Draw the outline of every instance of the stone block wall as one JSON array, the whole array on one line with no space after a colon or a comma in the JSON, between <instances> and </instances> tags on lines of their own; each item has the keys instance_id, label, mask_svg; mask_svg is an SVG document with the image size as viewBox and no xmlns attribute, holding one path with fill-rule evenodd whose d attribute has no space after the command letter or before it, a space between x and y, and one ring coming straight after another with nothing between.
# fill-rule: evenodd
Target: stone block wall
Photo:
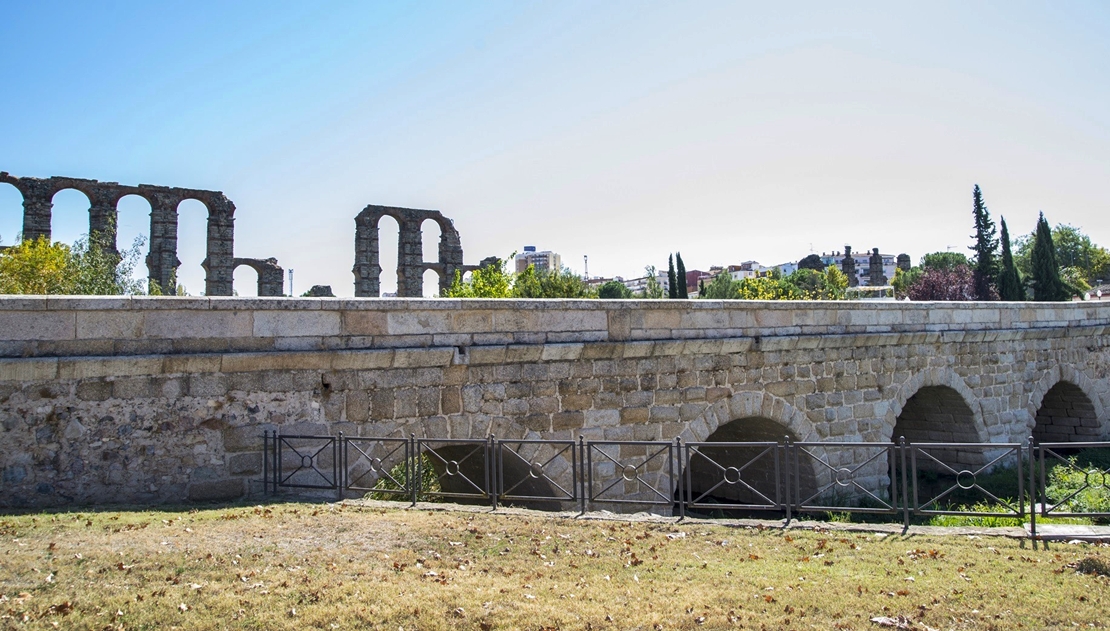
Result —
<instances>
[{"instance_id":1,"label":"stone block wall","mask_svg":"<svg viewBox=\"0 0 1110 631\"><path fill-rule=\"evenodd\" d=\"M1033 431L1042 403L1055 410L1054 386L1071 383L1086 399L1098 436L1110 436L1110 304L771 303L698 301L654 301L158 298L0 298L0 504L8 506L227 499L258 491L263 430L287 433L480 438L492 433L501 438L704 441L726 422L765 418L795 440L891 441L897 437L903 411L920 391L941 387L967 404L952 420L952 433L995 442L1022 441Z\"/></svg>"}]
</instances>

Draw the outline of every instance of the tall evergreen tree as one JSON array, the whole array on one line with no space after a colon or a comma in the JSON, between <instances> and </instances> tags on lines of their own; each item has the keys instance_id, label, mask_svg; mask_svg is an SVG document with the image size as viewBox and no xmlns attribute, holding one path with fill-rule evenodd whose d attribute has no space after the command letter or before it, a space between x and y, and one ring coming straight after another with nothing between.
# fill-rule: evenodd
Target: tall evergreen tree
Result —
<instances>
[{"instance_id":1,"label":"tall evergreen tree","mask_svg":"<svg viewBox=\"0 0 1110 631\"><path fill-rule=\"evenodd\" d=\"M1006 223L1003 216L1000 221L1001 227L1001 271L999 275L997 287L1000 299L1006 301L1020 301L1025 299L1025 292L1022 286L1021 277L1014 263L1009 235Z\"/></svg>"},{"instance_id":2,"label":"tall evergreen tree","mask_svg":"<svg viewBox=\"0 0 1110 631\"><path fill-rule=\"evenodd\" d=\"M673 254L668 256L668 279L669 283L668 290L668 298L675 299L678 297L677 288L677 282L676 273Z\"/></svg>"},{"instance_id":3,"label":"tall evergreen tree","mask_svg":"<svg viewBox=\"0 0 1110 631\"><path fill-rule=\"evenodd\" d=\"M1060 275L1060 271L1056 262L1055 250L1050 227L1041 212L1037 226L1031 259L1034 294L1034 301L1062 301L1068 299L1068 293Z\"/></svg>"},{"instance_id":4,"label":"tall evergreen tree","mask_svg":"<svg viewBox=\"0 0 1110 631\"><path fill-rule=\"evenodd\" d=\"M675 257L676 263L676 278L678 282L678 286L677 297L681 299L688 299L688 287L687 283L686 270L680 253L676 253Z\"/></svg>"},{"instance_id":5,"label":"tall evergreen tree","mask_svg":"<svg viewBox=\"0 0 1110 631\"><path fill-rule=\"evenodd\" d=\"M975 224L975 244L972 248L976 254L976 266L974 272L974 278L977 300L990 300L996 298L995 284L998 273L998 266L996 255L998 244L995 225L991 219L987 208L983 201L981 190L976 183L973 190L973 213Z\"/></svg>"}]
</instances>

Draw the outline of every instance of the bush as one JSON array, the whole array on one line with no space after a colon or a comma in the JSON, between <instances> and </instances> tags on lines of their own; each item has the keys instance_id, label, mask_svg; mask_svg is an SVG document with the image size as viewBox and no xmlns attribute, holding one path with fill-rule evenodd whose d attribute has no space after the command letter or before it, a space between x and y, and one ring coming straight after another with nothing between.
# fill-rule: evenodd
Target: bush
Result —
<instances>
[{"instance_id":1,"label":"bush","mask_svg":"<svg viewBox=\"0 0 1110 631\"><path fill-rule=\"evenodd\" d=\"M429 502L440 502L445 501L440 497L429 494L433 493L440 493L442 489L431 460L426 453L420 453L420 464L421 478L416 501ZM373 488L378 491L397 491L403 489L392 480L407 480L408 459L391 468L388 477L384 476L380 478ZM368 495L373 500L408 500L412 496L404 496L394 493L372 492Z\"/></svg>"}]
</instances>

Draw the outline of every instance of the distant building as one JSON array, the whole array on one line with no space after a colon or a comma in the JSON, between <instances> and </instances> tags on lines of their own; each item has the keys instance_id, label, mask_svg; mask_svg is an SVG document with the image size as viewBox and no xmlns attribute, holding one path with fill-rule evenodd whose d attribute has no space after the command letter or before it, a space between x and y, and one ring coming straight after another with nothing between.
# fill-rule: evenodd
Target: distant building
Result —
<instances>
[{"instance_id":1,"label":"distant building","mask_svg":"<svg viewBox=\"0 0 1110 631\"><path fill-rule=\"evenodd\" d=\"M871 261L874 251L852 251L851 256L855 263L854 268L854 273L858 281L858 286L871 286ZM894 278L898 257L895 255L879 253L882 263L882 275L886 278L888 283ZM823 253L821 257L822 262L826 267L832 265L843 269L842 263L845 256L841 251L835 251L831 253Z\"/></svg>"},{"instance_id":2,"label":"distant building","mask_svg":"<svg viewBox=\"0 0 1110 631\"><path fill-rule=\"evenodd\" d=\"M535 246L528 246L526 245L523 252L519 254L515 257L515 262L516 272L520 273L525 271L529 265L533 265L537 272L560 270L562 267L560 254L549 251L537 251Z\"/></svg>"},{"instance_id":3,"label":"distant building","mask_svg":"<svg viewBox=\"0 0 1110 631\"><path fill-rule=\"evenodd\" d=\"M650 277L645 276L643 277L625 280L617 277L623 284L635 294L643 293ZM667 271L657 271L656 280L662 288L665 296L669 289L669 280Z\"/></svg>"}]
</instances>

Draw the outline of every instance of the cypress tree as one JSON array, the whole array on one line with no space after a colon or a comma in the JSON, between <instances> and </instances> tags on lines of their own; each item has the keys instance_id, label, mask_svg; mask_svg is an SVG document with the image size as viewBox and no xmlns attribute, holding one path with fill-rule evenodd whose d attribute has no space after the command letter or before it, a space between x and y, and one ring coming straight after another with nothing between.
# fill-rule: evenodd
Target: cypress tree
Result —
<instances>
[{"instance_id":1,"label":"cypress tree","mask_svg":"<svg viewBox=\"0 0 1110 631\"><path fill-rule=\"evenodd\" d=\"M678 298L676 273L673 254L668 256L668 279L669 283L668 292L668 298L673 299Z\"/></svg>"},{"instance_id":2,"label":"cypress tree","mask_svg":"<svg viewBox=\"0 0 1110 631\"><path fill-rule=\"evenodd\" d=\"M974 280L977 300L991 300L996 296L994 288L998 272L998 266L995 253L998 247L995 224L991 219L988 210L983 201L981 190L976 183L973 190L973 213L975 224L975 244L972 248L976 253L976 267L974 273Z\"/></svg>"},{"instance_id":3,"label":"cypress tree","mask_svg":"<svg viewBox=\"0 0 1110 631\"><path fill-rule=\"evenodd\" d=\"M681 299L688 299L688 286L686 280L686 270L680 253L676 253L675 257L676 261L676 278L678 282L678 286L677 297Z\"/></svg>"},{"instance_id":4,"label":"cypress tree","mask_svg":"<svg viewBox=\"0 0 1110 631\"><path fill-rule=\"evenodd\" d=\"M1000 299L1006 301L1020 301L1025 299L1025 294L1022 284L1020 275L1014 263L1007 226L1003 217L1001 221L1001 239L1002 266L998 281L998 291Z\"/></svg>"},{"instance_id":5,"label":"cypress tree","mask_svg":"<svg viewBox=\"0 0 1110 631\"><path fill-rule=\"evenodd\" d=\"M1056 261L1055 250L1049 225L1041 212L1038 221L1031 258L1034 294L1034 301L1062 301L1068 298L1068 293L1061 279Z\"/></svg>"}]
</instances>

